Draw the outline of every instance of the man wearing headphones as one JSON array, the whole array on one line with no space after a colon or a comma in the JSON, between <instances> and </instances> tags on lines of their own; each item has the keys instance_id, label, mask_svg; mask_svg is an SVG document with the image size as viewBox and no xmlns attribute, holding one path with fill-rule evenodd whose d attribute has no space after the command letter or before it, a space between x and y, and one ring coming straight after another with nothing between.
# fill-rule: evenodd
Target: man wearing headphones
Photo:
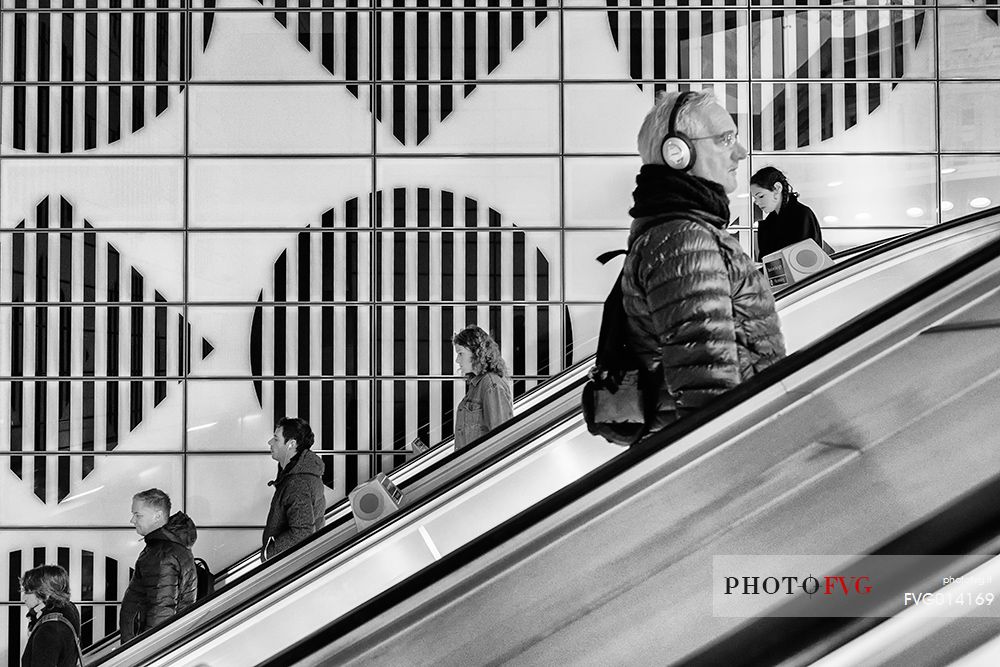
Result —
<instances>
[{"instance_id":1,"label":"man wearing headphones","mask_svg":"<svg viewBox=\"0 0 1000 667\"><path fill-rule=\"evenodd\" d=\"M628 316L629 344L659 386L646 388L658 392L656 414L649 422L650 430L657 430L702 407L717 396L784 357L784 343L772 293L750 259L725 228L730 220L728 194L736 190L738 165L748 154L737 138L737 128L729 113L706 91L662 94L644 120L637 138L643 164L636 180L629 247L622 274L623 306Z\"/></svg>"}]
</instances>

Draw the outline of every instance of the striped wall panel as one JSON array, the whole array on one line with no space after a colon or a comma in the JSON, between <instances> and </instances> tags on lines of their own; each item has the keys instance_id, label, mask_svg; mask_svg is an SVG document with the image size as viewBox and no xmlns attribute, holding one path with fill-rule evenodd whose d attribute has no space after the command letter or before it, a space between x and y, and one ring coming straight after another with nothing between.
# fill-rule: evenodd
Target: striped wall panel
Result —
<instances>
[{"instance_id":1,"label":"striped wall panel","mask_svg":"<svg viewBox=\"0 0 1000 667\"><path fill-rule=\"evenodd\" d=\"M915 7L838 10L791 10L783 8L751 11L751 45L750 72L739 71L743 60L736 37L745 13L735 9L702 10L686 9L688 3L670 2L671 9L630 9L631 0L606 0L609 6L627 11L607 11L609 29L615 45L627 63L629 75L642 88L652 87L655 91L688 87L677 82L687 79L734 80L766 80L751 86L752 149L760 152L813 146L855 126L860 118L875 111L894 87L894 83L868 80L903 78L907 63L924 35L925 10ZM728 84L725 99L731 114L736 112L736 84ZM795 79L828 79L860 79L864 82L794 83Z\"/></svg>"},{"instance_id":2,"label":"striped wall panel","mask_svg":"<svg viewBox=\"0 0 1000 667\"><path fill-rule=\"evenodd\" d=\"M478 324L495 334L512 369L515 397L538 383L537 378L557 374L572 357L572 346L563 347L562 338L572 341L572 326L551 289L554 278L548 257L531 243L531 234L504 222L499 212L451 192L424 188L399 188L375 194L373 217L380 232L349 232L358 227L363 203L353 198L343 208L324 212L319 226L331 233L302 232L275 260L272 284L261 290L250 333L250 368L254 376L277 376L273 382L254 381L255 394L266 415L274 419L293 414L308 419L317 435L317 451L333 449L388 452L402 450L415 435L434 443L453 433L453 409L464 393L464 382L456 380L450 336L467 324ZM370 457L352 457L327 466L326 485L346 492L375 473L402 463L401 455L385 455L371 464ZM378 381L350 379L370 369L373 356ZM307 376L346 375L347 381L305 380ZM343 304L307 308L307 303L334 300ZM507 303L478 305L489 300ZM383 306L370 306L372 297Z\"/></svg>"},{"instance_id":3,"label":"striped wall panel","mask_svg":"<svg viewBox=\"0 0 1000 667\"><path fill-rule=\"evenodd\" d=\"M462 99L470 96L476 88L475 80L491 75L505 58L525 41L527 33L547 19L547 0L418 0L387 0L374 15L376 23L373 30L369 30L369 13L331 10L356 9L359 0L322 0L322 12L286 12L284 0L258 0L263 6L275 8L275 20L292 32L300 45L316 54L325 69L337 79L351 81L370 77L397 82L383 87L374 103L376 117L390 126L392 134L401 144L419 144L429 136L432 126L448 118ZM369 87L348 83L348 90L358 99L371 105ZM320 0L300 0L298 7L320 7ZM442 82L438 85L422 83L427 81ZM502 8L509 11L479 11ZM371 33L377 43L371 48ZM371 51L375 61L369 62ZM462 85L449 82L466 81Z\"/></svg>"},{"instance_id":4,"label":"striped wall panel","mask_svg":"<svg viewBox=\"0 0 1000 667\"><path fill-rule=\"evenodd\" d=\"M81 617L81 644L85 648L118 629L118 604L87 604L106 601L116 603L122 599L130 577L130 568L121 566L116 559L109 557L102 558L93 551L67 546L49 547L37 546L29 550L25 549L8 552L5 562L7 573L6 598L13 601L21 600L19 579L27 570L45 564L58 564L69 573L71 598L78 607ZM16 667L20 666L20 655L27 637L27 618L23 606L8 606L6 612L7 666Z\"/></svg>"},{"instance_id":5,"label":"striped wall panel","mask_svg":"<svg viewBox=\"0 0 1000 667\"><path fill-rule=\"evenodd\" d=\"M754 131L751 141L752 149L759 151L784 150L816 145L852 128L882 105L897 83L884 80L901 78L907 75L907 63L924 36L925 10L911 8L843 11L812 10L808 12L754 11L751 23L751 40L756 43L776 45L770 57L760 48L761 57L753 58L751 77L766 81L753 87L751 103ZM845 79L863 79L859 82L795 83L796 79Z\"/></svg>"},{"instance_id":6,"label":"striped wall panel","mask_svg":"<svg viewBox=\"0 0 1000 667\"><path fill-rule=\"evenodd\" d=\"M2 254L3 299L9 326L0 328L0 348L7 357L0 365L10 379L0 383L0 404L9 407L9 427L0 436L2 449L14 452L98 452L114 450L168 394L169 376L183 376L190 367L190 328L179 313L171 326L165 296L149 284L139 269L129 264L113 244L100 241L92 224L75 216L72 205L64 198L45 198L37 204L33 218L19 222ZM13 456L9 457L9 467L41 502L61 502L70 494L75 482L86 478L96 465L94 456Z\"/></svg>"},{"instance_id":7,"label":"striped wall panel","mask_svg":"<svg viewBox=\"0 0 1000 667\"><path fill-rule=\"evenodd\" d=\"M4 112L14 150L42 153L74 153L103 147L141 130L164 112L184 86L166 84L188 80L187 46L192 37L191 16L198 16L198 45L206 49L212 28L213 13L192 14L167 10L169 0L111 0L104 11L44 11L50 4L41 2L42 11L11 11L3 51L5 79L14 83L5 95ZM97 0L62 0L62 10L98 9ZM28 9L26 0L14 0L15 9ZM187 0L179 6L186 9Z\"/></svg>"}]
</instances>

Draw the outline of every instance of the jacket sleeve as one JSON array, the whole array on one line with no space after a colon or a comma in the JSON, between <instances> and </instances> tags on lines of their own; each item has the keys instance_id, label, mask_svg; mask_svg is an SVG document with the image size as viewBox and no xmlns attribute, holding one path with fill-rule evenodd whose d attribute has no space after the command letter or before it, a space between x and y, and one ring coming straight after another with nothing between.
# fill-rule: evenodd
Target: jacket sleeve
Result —
<instances>
[{"instance_id":1,"label":"jacket sleeve","mask_svg":"<svg viewBox=\"0 0 1000 667\"><path fill-rule=\"evenodd\" d=\"M489 431L491 431L511 418L512 414L512 407L510 395L503 385L504 381L498 377L491 377L482 397L482 404L484 424Z\"/></svg>"},{"instance_id":2,"label":"jacket sleeve","mask_svg":"<svg viewBox=\"0 0 1000 667\"><path fill-rule=\"evenodd\" d=\"M266 555L269 558L299 543L315 531L316 519L313 500L308 483L296 478L302 476L292 476L288 481L284 493L283 507L287 528L273 536L273 545Z\"/></svg>"},{"instance_id":3,"label":"jacket sleeve","mask_svg":"<svg viewBox=\"0 0 1000 667\"><path fill-rule=\"evenodd\" d=\"M148 592L148 604L145 622L145 628L155 628L173 616L176 612L181 590L181 566L175 555L169 554L160 561L155 584Z\"/></svg>"},{"instance_id":4,"label":"jacket sleeve","mask_svg":"<svg viewBox=\"0 0 1000 667\"><path fill-rule=\"evenodd\" d=\"M664 388L682 415L695 411L717 395L737 385L740 378L729 274L717 239L696 222L659 227L648 233L637 279L645 294L660 348Z\"/></svg>"}]
</instances>

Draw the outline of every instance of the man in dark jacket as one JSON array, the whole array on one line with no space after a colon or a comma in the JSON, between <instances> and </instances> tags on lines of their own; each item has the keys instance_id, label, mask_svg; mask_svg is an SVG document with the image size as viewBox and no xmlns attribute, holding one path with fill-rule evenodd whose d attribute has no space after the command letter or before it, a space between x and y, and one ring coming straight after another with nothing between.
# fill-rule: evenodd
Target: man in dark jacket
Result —
<instances>
[{"instance_id":1,"label":"man in dark jacket","mask_svg":"<svg viewBox=\"0 0 1000 667\"><path fill-rule=\"evenodd\" d=\"M629 343L660 386L656 415L649 427L655 431L709 403L713 398L781 359L786 354L773 296L752 261L726 230L730 217L727 193L736 190L738 165L748 154L737 138L737 129L729 113L715 101L710 91L672 93L661 96L644 121L637 140L643 164L638 176L631 215L634 219L623 274L623 304L629 319Z\"/></svg>"},{"instance_id":2,"label":"man in dark jacket","mask_svg":"<svg viewBox=\"0 0 1000 667\"><path fill-rule=\"evenodd\" d=\"M197 530L191 519L181 511L170 515L171 501L165 492L154 488L136 494L133 498L131 523L145 539L145 545L136 562L133 575L123 599L121 611L121 635L123 643L144 631L156 627L194 603L196 596L197 574L191 548L197 537Z\"/></svg>"},{"instance_id":3,"label":"man in dark jacket","mask_svg":"<svg viewBox=\"0 0 1000 667\"><path fill-rule=\"evenodd\" d=\"M262 560L266 560L288 549L324 526L326 506L322 478L324 467L322 460L310 449L314 441L314 435L309 425L303 419L284 417L278 422L269 444L272 458L278 462L279 468L276 479L267 484L275 487L262 540Z\"/></svg>"}]
</instances>

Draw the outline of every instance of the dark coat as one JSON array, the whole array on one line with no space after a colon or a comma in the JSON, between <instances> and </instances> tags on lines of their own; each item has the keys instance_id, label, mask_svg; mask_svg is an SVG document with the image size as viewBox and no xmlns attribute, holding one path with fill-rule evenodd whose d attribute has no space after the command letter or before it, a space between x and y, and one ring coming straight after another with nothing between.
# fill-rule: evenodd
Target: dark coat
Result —
<instances>
[{"instance_id":1,"label":"dark coat","mask_svg":"<svg viewBox=\"0 0 1000 667\"><path fill-rule=\"evenodd\" d=\"M146 630L154 628L193 604L196 598L197 574L191 549L197 538L197 530L191 519L182 512L176 512L170 517L165 525L149 533L145 538L145 545L136 562L133 576L123 599L121 611L121 634L123 643Z\"/></svg>"},{"instance_id":2,"label":"dark coat","mask_svg":"<svg viewBox=\"0 0 1000 667\"><path fill-rule=\"evenodd\" d=\"M326 505L322 476L324 469L323 460L308 448L296 454L283 469L279 469L276 479L267 484L275 487L262 540L262 559L270 558L290 548L324 526Z\"/></svg>"},{"instance_id":3,"label":"dark coat","mask_svg":"<svg viewBox=\"0 0 1000 667\"><path fill-rule=\"evenodd\" d=\"M647 165L640 174L633 214L655 215L664 221L631 239L622 274L623 306L628 316L629 344L655 378L663 372L656 417L649 426L655 431L709 403L712 399L784 357L785 347L772 293L751 260L725 228L729 221L728 200L721 186L688 175Z\"/></svg>"},{"instance_id":4,"label":"dark coat","mask_svg":"<svg viewBox=\"0 0 1000 667\"><path fill-rule=\"evenodd\" d=\"M813 239L819 246L823 247L821 228L815 215L810 208L800 203L795 195L791 195L788 201L784 202L779 211L772 212L760 222L758 230L758 261L766 255L808 238Z\"/></svg>"},{"instance_id":5,"label":"dark coat","mask_svg":"<svg viewBox=\"0 0 1000 667\"><path fill-rule=\"evenodd\" d=\"M21 659L21 667L75 667L78 663L78 653L77 640L80 630L80 619L78 611L72 603L55 600L50 600L39 614L31 619L28 626L30 634ZM38 622L48 614L59 614L72 624L73 630L60 620L52 619Z\"/></svg>"},{"instance_id":6,"label":"dark coat","mask_svg":"<svg viewBox=\"0 0 1000 667\"><path fill-rule=\"evenodd\" d=\"M467 390L456 411L455 424L455 451L460 451L478 438L488 433L512 417L512 398L511 389L508 382L495 373L482 373L467 379Z\"/></svg>"}]
</instances>

